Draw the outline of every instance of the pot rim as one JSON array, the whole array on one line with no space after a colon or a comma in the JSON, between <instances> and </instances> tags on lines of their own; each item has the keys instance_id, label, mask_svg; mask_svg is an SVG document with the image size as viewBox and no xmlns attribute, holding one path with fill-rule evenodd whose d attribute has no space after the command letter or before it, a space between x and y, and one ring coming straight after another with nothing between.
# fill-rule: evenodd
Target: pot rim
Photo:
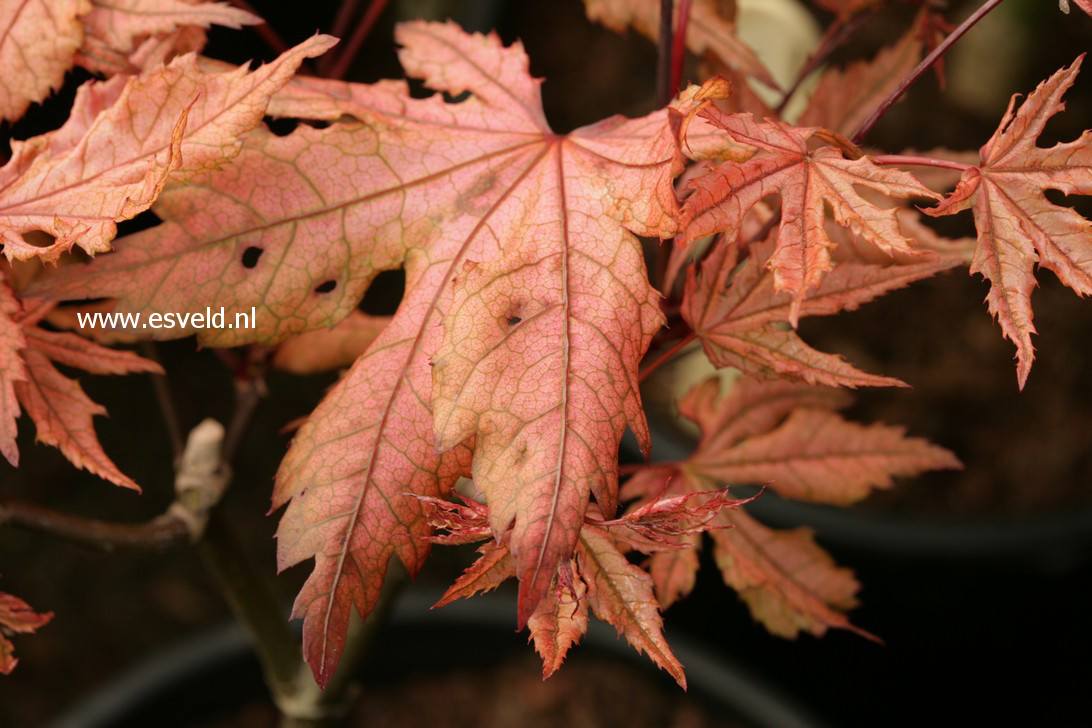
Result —
<instances>
[{"instance_id":1,"label":"pot rim","mask_svg":"<svg viewBox=\"0 0 1092 728\"><path fill-rule=\"evenodd\" d=\"M824 543L883 555L910 558L985 560L1037 557L1060 563L1086 558L1092 544L1092 503L1081 507L1022 517L991 517L978 519L880 514L844 507L784 499L769 491L746 506L747 511L766 524L777 528L809 526ZM674 425L666 415L654 415L648 420L656 462L687 458L697 440ZM623 455L632 461L643 460L635 446L623 446Z\"/></svg>"},{"instance_id":2,"label":"pot rim","mask_svg":"<svg viewBox=\"0 0 1092 728\"><path fill-rule=\"evenodd\" d=\"M48 728L111 728L132 709L148 704L169 693L173 686L191 680L212 666L242 659L253 652L244 629L234 622L207 631L131 667L123 675L69 708L58 718L48 723ZM823 728L827 725L763 679L750 673L744 666L687 638L674 636L670 640L672 649L686 668L689 686L707 705L728 708L741 719L760 728ZM390 614L390 627L406 629L443 627L511 630L514 625L514 597L507 589L458 601L433 612L431 607L443 592L412 585L399 595ZM577 648L587 647L627 663L655 669L604 622L590 619L588 632Z\"/></svg>"}]
</instances>

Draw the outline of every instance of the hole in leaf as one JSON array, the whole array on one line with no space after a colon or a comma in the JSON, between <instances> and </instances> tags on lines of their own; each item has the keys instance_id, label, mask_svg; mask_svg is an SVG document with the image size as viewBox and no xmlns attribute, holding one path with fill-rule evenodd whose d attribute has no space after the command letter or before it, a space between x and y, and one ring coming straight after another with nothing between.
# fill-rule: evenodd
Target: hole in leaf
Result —
<instances>
[{"instance_id":1,"label":"hole in leaf","mask_svg":"<svg viewBox=\"0 0 1092 728\"><path fill-rule=\"evenodd\" d=\"M404 294L405 286L405 272L401 269L381 272L377 275L366 292L359 309L370 315L377 316L393 315L396 311Z\"/></svg>"},{"instance_id":2,"label":"hole in leaf","mask_svg":"<svg viewBox=\"0 0 1092 728\"><path fill-rule=\"evenodd\" d=\"M23 233L23 240L29 245L41 248L47 248L53 245L56 241L55 237L43 231L37 230L33 230Z\"/></svg>"},{"instance_id":3,"label":"hole in leaf","mask_svg":"<svg viewBox=\"0 0 1092 728\"><path fill-rule=\"evenodd\" d=\"M130 219L117 223L117 237L119 238L145 230L156 226L162 223L162 219L149 209Z\"/></svg>"},{"instance_id":4,"label":"hole in leaf","mask_svg":"<svg viewBox=\"0 0 1092 728\"><path fill-rule=\"evenodd\" d=\"M299 124L298 120L269 117L265 117L264 122L269 129L275 136L282 137L288 136L296 129Z\"/></svg>"},{"instance_id":5,"label":"hole in leaf","mask_svg":"<svg viewBox=\"0 0 1092 728\"><path fill-rule=\"evenodd\" d=\"M465 90L458 94L452 94L446 91L442 93L445 102L452 104L456 104L461 103L470 98L471 94L470 92Z\"/></svg>"},{"instance_id":6,"label":"hole in leaf","mask_svg":"<svg viewBox=\"0 0 1092 728\"><path fill-rule=\"evenodd\" d=\"M244 250L241 261L243 266L248 269L252 269L256 266L264 251L264 249L254 246L250 246Z\"/></svg>"},{"instance_id":7,"label":"hole in leaf","mask_svg":"<svg viewBox=\"0 0 1092 728\"><path fill-rule=\"evenodd\" d=\"M337 282L334 280L328 280L323 282L314 288L314 293L322 294L332 292L336 288Z\"/></svg>"},{"instance_id":8,"label":"hole in leaf","mask_svg":"<svg viewBox=\"0 0 1092 728\"><path fill-rule=\"evenodd\" d=\"M507 318L507 322L509 326L513 326L521 322L523 320L518 316L514 316L514 315Z\"/></svg>"}]
</instances>

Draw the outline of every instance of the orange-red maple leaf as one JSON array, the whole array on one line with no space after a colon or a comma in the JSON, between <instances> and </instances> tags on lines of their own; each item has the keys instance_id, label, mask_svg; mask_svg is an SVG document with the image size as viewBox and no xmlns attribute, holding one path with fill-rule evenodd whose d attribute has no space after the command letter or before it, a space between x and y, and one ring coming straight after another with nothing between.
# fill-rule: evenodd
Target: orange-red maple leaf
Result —
<instances>
[{"instance_id":1,"label":"orange-red maple leaf","mask_svg":"<svg viewBox=\"0 0 1092 728\"><path fill-rule=\"evenodd\" d=\"M783 326L790 318L793 305L798 306L799 316L826 315L853 309L885 293L963 263L956 255L912 256L908 262L883 264L844 259L798 302L787 292L778 292L767 262L773 249L771 241L750 246L750 256L738 267L738 246L720 242L702 265L699 272L692 268L688 272L682 308L683 317L701 339L709 359L718 367L733 366L760 378L780 377L829 386L903 386L899 380L863 373L839 357L812 349L792 330Z\"/></svg>"},{"instance_id":2,"label":"orange-red maple leaf","mask_svg":"<svg viewBox=\"0 0 1092 728\"><path fill-rule=\"evenodd\" d=\"M213 25L234 28L262 23L261 19L251 13L223 2L202 2L198 0L91 0L91 10L82 18L85 31L83 42L76 56L76 62L92 71L109 75L149 69L170 54L199 50L205 46L205 29Z\"/></svg>"},{"instance_id":3,"label":"orange-red maple leaf","mask_svg":"<svg viewBox=\"0 0 1092 728\"><path fill-rule=\"evenodd\" d=\"M109 250L118 221L134 217L152 204L173 172L177 178L215 168L238 153L242 136L260 122L270 96L287 82L303 59L322 53L336 42L327 36L316 36L251 73L244 67L220 73L203 73L192 54L138 77L116 77L104 82L89 82L80 88L68 121L56 131L12 145L12 157L0 171L0 237L8 260L38 257L52 261L75 245L92 254ZM40 248L22 237L27 231L43 231L56 240Z\"/></svg>"},{"instance_id":4,"label":"orange-red maple leaf","mask_svg":"<svg viewBox=\"0 0 1092 728\"><path fill-rule=\"evenodd\" d=\"M479 557L454 583L434 606L439 607L450 603L459 598L467 598L476 594L491 591L508 579L516 576L515 563L506 544L489 541L479 548Z\"/></svg>"},{"instance_id":5,"label":"orange-red maple leaf","mask_svg":"<svg viewBox=\"0 0 1092 728\"><path fill-rule=\"evenodd\" d=\"M0 69L4 70L0 82L0 119L13 120L19 118L31 103L41 101L52 91L59 87L67 70L72 66L74 56L84 37L84 31L79 17L91 10L88 0L12 0L0 3Z\"/></svg>"},{"instance_id":6,"label":"orange-red maple leaf","mask_svg":"<svg viewBox=\"0 0 1092 728\"><path fill-rule=\"evenodd\" d=\"M65 376L53 365L58 364L96 374L163 373L159 365L129 352L109 349L69 332L52 332L37 326L52 306L47 303L24 307L12 295L7 283L0 276L0 453L14 466L18 465L19 455L16 445L16 422L21 406L35 425L37 441L57 448L73 464L120 486L140 490L135 482L121 472L103 451L94 430L93 416L106 414L105 409L91 400L76 381Z\"/></svg>"},{"instance_id":7,"label":"orange-red maple leaf","mask_svg":"<svg viewBox=\"0 0 1092 728\"><path fill-rule=\"evenodd\" d=\"M602 525L583 524L574 557L562 562L555 567L548 590L537 603L527 622L531 639L543 660L543 675L546 679L560 667L570 648L578 643L587 630L589 608L602 620L612 625L639 651L644 652L685 687L683 670L668 646L662 633L662 621L654 595L654 580L641 568L629 563L622 549L628 548L626 537L615 539L614 528L621 523L608 523L592 518ZM479 549L480 556L448 590L436 606L494 589L507 579L516 575L516 566L505 539L502 543L491 540ZM464 506L435 499L424 498L429 510L429 522L449 532L433 540L456 543L489 537L478 527L488 521L487 507L469 501ZM684 496L654 503L649 510L686 510L681 504L693 499ZM703 523L695 528L704 531L707 512L718 510L723 504L694 509L694 517ZM678 552L680 544L673 544L670 553ZM653 544L655 551L668 546Z\"/></svg>"},{"instance_id":8,"label":"orange-red maple leaf","mask_svg":"<svg viewBox=\"0 0 1092 728\"><path fill-rule=\"evenodd\" d=\"M716 484L765 484L785 497L842 504L863 498L873 488L891 487L893 476L917 474L931 469L960 467L952 454L921 439L905 437L901 429L879 425L863 426L843 420L834 410L848 404L848 396L838 390L784 382L762 383L744 376L724 398L715 378L698 385L678 402L679 413L698 424L702 435L693 454L680 463L652 468L633 477L623 489L623 496L654 500L668 494L698 493ZM837 567L805 530L781 532L768 529L740 510L724 509L712 521L721 527L708 530L715 544L715 557L727 583L740 593L755 616L776 634L791 636L802 630L820 634L829 627L853 629L843 612L853 606L857 583L848 571ZM662 605L667 606L693 588L698 561L667 551L652 554L650 566Z\"/></svg>"},{"instance_id":9,"label":"orange-red maple leaf","mask_svg":"<svg viewBox=\"0 0 1092 728\"><path fill-rule=\"evenodd\" d=\"M570 648L579 642L588 629L589 607L587 596L588 589L574 561L565 563L557 572L551 589L538 604L528 620L528 625L535 648L543 660L543 679L548 678L560 668Z\"/></svg>"},{"instance_id":10,"label":"orange-red maple leaf","mask_svg":"<svg viewBox=\"0 0 1092 728\"><path fill-rule=\"evenodd\" d=\"M121 53L131 52L135 47L137 37L174 31L181 26L197 26L206 29L213 25L235 28L265 22L253 14L224 2L195 2L191 0L91 0L91 10L82 20L88 35L98 39L109 47Z\"/></svg>"},{"instance_id":11,"label":"orange-red maple leaf","mask_svg":"<svg viewBox=\"0 0 1092 728\"><path fill-rule=\"evenodd\" d=\"M34 611L25 601L8 593L0 592L0 674L9 675L19 662L14 655L14 646L8 638L8 634L32 634L51 620L53 616L52 612L39 613Z\"/></svg>"},{"instance_id":12,"label":"orange-red maple leaf","mask_svg":"<svg viewBox=\"0 0 1092 728\"><path fill-rule=\"evenodd\" d=\"M835 220L861 238L889 254L914 255L914 249L899 227L895 209L881 208L861 196L856 187L870 188L894 197L939 197L907 172L876 166L866 157L848 160L837 147L825 146L812 151L807 144L815 129L791 126L774 120L758 122L749 114L726 114L713 107L699 113L738 142L760 149L760 154L742 163L726 162L688 183L691 194L684 205L684 231L679 238L680 244L717 232L725 232L728 241L734 241L748 212L762 199L778 193L781 199L781 217L776 246L767 263L774 275L774 289L792 294L787 320L795 326L808 291L815 289L832 266L830 249L834 246L825 229L825 206L829 204Z\"/></svg>"},{"instance_id":13,"label":"orange-red maple leaf","mask_svg":"<svg viewBox=\"0 0 1092 728\"><path fill-rule=\"evenodd\" d=\"M1059 70L1043 83L1015 110L1017 95L1013 96L997 131L980 150L980 163L964 172L955 190L938 206L925 211L934 216L948 215L971 208L979 237L970 272L982 274L992 285L987 300L989 310L998 321L1005 336L1017 345L1017 378L1021 389L1026 382L1034 357L1031 293L1036 284L1033 270L1036 264L1051 269L1063 283L1082 296L1092 293L1092 224L1075 210L1052 203L1044 194L1049 188L1070 195L1092 195L1092 131L1085 131L1078 139L1048 148L1037 147L1036 141L1049 119L1065 107L1062 97L1075 81L1083 59L1083 54L1070 66Z\"/></svg>"},{"instance_id":14,"label":"orange-red maple leaf","mask_svg":"<svg viewBox=\"0 0 1092 728\"><path fill-rule=\"evenodd\" d=\"M593 526L585 526L581 531L576 553L579 572L586 584L588 604L596 616L616 628L635 649L647 653L652 661L670 674L685 689L686 683L683 667L671 651L662 632L662 621L651 578L647 572L627 560L607 531Z\"/></svg>"},{"instance_id":15,"label":"orange-red maple leaf","mask_svg":"<svg viewBox=\"0 0 1092 728\"><path fill-rule=\"evenodd\" d=\"M511 256L594 257L570 266L571 278L546 271L548 284L524 293L529 317L563 292L589 312L591 298L572 285L589 283L599 252L625 270L623 287L603 286L602 297L622 297L612 314L634 326L618 342L627 374L617 385L622 409L610 415L611 434L596 441L613 453L627 419L645 433L633 383L636 365L660 319L656 294L644 279L639 243L626 229L657 237L676 233L677 204L670 181L681 163L673 126L665 110L637 120L614 119L562 136L551 131L544 120L538 87L521 46L503 47L495 36L467 35L453 25L412 23L397 30L404 67L436 90L470 96L454 104L438 96L414 100L402 81L367 85L299 80L271 112L323 117L349 115L367 123L340 123L325 129L302 127L285 138L256 129L232 163L164 192L155 209L165 223L117 242L118 251L83 268L72 266L37 290L55 297L119 297L119 310L147 312L189 311L224 306L229 316L257 307L257 328L199 331L203 343L276 342L301 331L334 323L353 310L378 270L406 266L406 295L395 317L299 432L281 468L274 494L275 506L288 504L278 533L281 568L315 557L317 566L297 599L294 615L305 618L304 651L320 683L325 683L339 659L350 608L367 615L378 596L388 561L395 554L415 574L427 554L427 528L419 502L403 494L439 496L470 468L470 443L456 444L462 433L447 431L447 451L437 455L429 404L432 388L431 358L439 349L453 284L468 261L479 261L482 274L515 264ZM569 344L571 356L615 377L617 360L591 361L586 329ZM614 489L613 465L591 475L608 508ZM557 530L547 543L558 553L572 550L574 535ZM194 333L189 329L147 331L147 336L176 337ZM588 484L583 504L568 499L564 505L582 518ZM524 559L536 546L518 538ZM524 620L539 600L524 599ZM563 307L570 332L580 327Z\"/></svg>"}]
</instances>

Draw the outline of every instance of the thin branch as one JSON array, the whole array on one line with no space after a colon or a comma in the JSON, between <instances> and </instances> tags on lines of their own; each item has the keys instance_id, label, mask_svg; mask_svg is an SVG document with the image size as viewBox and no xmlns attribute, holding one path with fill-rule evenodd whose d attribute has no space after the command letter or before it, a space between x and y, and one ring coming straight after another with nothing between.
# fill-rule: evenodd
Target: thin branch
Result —
<instances>
[{"instance_id":1,"label":"thin branch","mask_svg":"<svg viewBox=\"0 0 1092 728\"><path fill-rule=\"evenodd\" d=\"M691 332L690 334L677 342L639 372L638 377L638 383L644 382L653 372L672 359L685 347L698 338L696 332Z\"/></svg>"},{"instance_id":2,"label":"thin branch","mask_svg":"<svg viewBox=\"0 0 1092 728\"><path fill-rule=\"evenodd\" d=\"M172 514L162 514L146 522L129 524L109 522L67 514L33 503L15 499L0 500L0 525L10 525L28 530L40 532L98 550L106 552L129 549L138 550L163 550L186 543L189 537L187 526Z\"/></svg>"},{"instance_id":3,"label":"thin branch","mask_svg":"<svg viewBox=\"0 0 1092 728\"><path fill-rule=\"evenodd\" d=\"M948 50L958 40L992 10L1005 0L987 0L980 7L958 26L930 53L916 67L898 86L888 97L884 99L854 133L850 139L858 144L874 126L920 77L926 73Z\"/></svg>"},{"instance_id":4,"label":"thin branch","mask_svg":"<svg viewBox=\"0 0 1092 728\"><path fill-rule=\"evenodd\" d=\"M280 606L282 600L265 574L252 563L224 515L218 512L213 514L204 538L197 545L197 549L206 567L213 574L222 594L236 618L246 629L263 670L267 685L279 707L282 700L290 699L296 688L296 679L301 663L299 647Z\"/></svg>"},{"instance_id":5,"label":"thin branch","mask_svg":"<svg viewBox=\"0 0 1092 728\"><path fill-rule=\"evenodd\" d=\"M876 8L870 8L847 19L838 18L828 27L824 35L795 78L791 86L787 89L778 105L774 110L775 114L780 117L795 94L810 75L823 65L835 51L841 47L851 36L873 16Z\"/></svg>"},{"instance_id":6,"label":"thin branch","mask_svg":"<svg viewBox=\"0 0 1092 728\"><path fill-rule=\"evenodd\" d=\"M267 23L263 21L260 25L253 26L255 31L266 43L270 48L280 54L288 50L289 46L279 34ZM258 17L262 15L246 0L230 0L231 3L237 7Z\"/></svg>"},{"instance_id":7,"label":"thin branch","mask_svg":"<svg viewBox=\"0 0 1092 728\"><path fill-rule=\"evenodd\" d=\"M146 522L130 524L109 522L62 513L40 505L17 500L0 500L0 525L7 524L42 532L107 552L123 549L144 549L159 550L201 538L213 506L219 502L227 483L227 473L220 465L220 450L223 439L223 428L213 420L206 420L191 432L178 467L175 483L175 499L164 513Z\"/></svg>"},{"instance_id":8,"label":"thin branch","mask_svg":"<svg viewBox=\"0 0 1092 728\"><path fill-rule=\"evenodd\" d=\"M330 64L321 67L321 75L331 78L338 79L344 78L372 29L387 6L389 0L371 0L367 10L343 49Z\"/></svg>"},{"instance_id":9,"label":"thin branch","mask_svg":"<svg viewBox=\"0 0 1092 728\"><path fill-rule=\"evenodd\" d=\"M673 35L673 0L661 0L657 68L656 90L658 105L665 106L669 103L673 95L671 88Z\"/></svg>"},{"instance_id":10,"label":"thin branch","mask_svg":"<svg viewBox=\"0 0 1092 728\"><path fill-rule=\"evenodd\" d=\"M180 421L166 377L158 375L152 375L152 382L154 391L172 448L173 462L177 464L182 456L184 443ZM161 365L157 350L153 342L143 340L140 344L141 355Z\"/></svg>"},{"instance_id":11,"label":"thin branch","mask_svg":"<svg viewBox=\"0 0 1092 728\"><path fill-rule=\"evenodd\" d=\"M672 97L679 91L681 85L683 69L687 49L686 38L689 23L692 0L680 0L673 40L671 74L669 90Z\"/></svg>"},{"instance_id":12,"label":"thin branch","mask_svg":"<svg viewBox=\"0 0 1092 728\"><path fill-rule=\"evenodd\" d=\"M878 155L869 158L874 164L882 165L924 166L964 171L970 169L973 165L935 158L909 155Z\"/></svg>"},{"instance_id":13,"label":"thin branch","mask_svg":"<svg viewBox=\"0 0 1092 728\"><path fill-rule=\"evenodd\" d=\"M342 0L329 33L335 37L340 38L344 36L355 13L358 4L358 0Z\"/></svg>"}]
</instances>

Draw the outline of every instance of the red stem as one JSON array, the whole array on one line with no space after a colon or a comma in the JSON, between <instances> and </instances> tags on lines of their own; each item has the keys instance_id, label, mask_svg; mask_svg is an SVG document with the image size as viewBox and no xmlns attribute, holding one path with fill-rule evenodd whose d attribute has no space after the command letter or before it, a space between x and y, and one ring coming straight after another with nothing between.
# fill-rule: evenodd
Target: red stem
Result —
<instances>
[{"instance_id":1,"label":"red stem","mask_svg":"<svg viewBox=\"0 0 1092 728\"><path fill-rule=\"evenodd\" d=\"M980 7L958 26L930 53L918 65L898 86L887 98L883 100L854 133L850 139L855 143L859 143L892 106L905 94L907 90L939 60L952 45L992 10L1005 0L987 0Z\"/></svg>"},{"instance_id":2,"label":"red stem","mask_svg":"<svg viewBox=\"0 0 1092 728\"><path fill-rule=\"evenodd\" d=\"M905 155L878 155L868 158L874 163L878 165L928 166L963 171L970 169L972 165L963 164L958 162L928 157Z\"/></svg>"},{"instance_id":3,"label":"red stem","mask_svg":"<svg viewBox=\"0 0 1092 728\"><path fill-rule=\"evenodd\" d=\"M682 78L683 68L686 52L686 35L689 22L692 0L680 0L673 41L670 92L672 96L680 89Z\"/></svg>"},{"instance_id":4,"label":"red stem","mask_svg":"<svg viewBox=\"0 0 1092 728\"><path fill-rule=\"evenodd\" d=\"M372 0L360 22L341 53L337 57L336 62L332 64L324 75L330 78L341 79L345 76L360 50L364 42L388 4L388 0Z\"/></svg>"},{"instance_id":5,"label":"red stem","mask_svg":"<svg viewBox=\"0 0 1092 728\"><path fill-rule=\"evenodd\" d=\"M696 339L698 335L693 331L689 335L677 342L638 373L638 382L641 383L656 370L669 361L684 348Z\"/></svg>"},{"instance_id":6,"label":"red stem","mask_svg":"<svg viewBox=\"0 0 1092 728\"><path fill-rule=\"evenodd\" d=\"M657 66L657 97L659 106L667 106L673 95L671 89L673 33L672 34L674 0L660 0L660 19Z\"/></svg>"},{"instance_id":7,"label":"red stem","mask_svg":"<svg viewBox=\"0 0 1092 728\"><path fill-rule=\"evenodd\" d=\"M289 49L288 45L270 25L263 20L261 24L253 26L255 31L266 43L270 48L278 53L283 53ZM245 0L230 0L233 5L260 18L261 16L250 3Z\"/></svg>"},{"instance_id":8,"label":"red stem","mask_svg":"<svg viewBox=\"0 0 1092 728\"><path fill-rule=\"evenodd\" d=\"M358 4L358 0L343 0L340 5L334 21L331 27L330 34L336 37L341 38L345 33L348 28L355 11Z\"/></svg>"}]
</instances>

